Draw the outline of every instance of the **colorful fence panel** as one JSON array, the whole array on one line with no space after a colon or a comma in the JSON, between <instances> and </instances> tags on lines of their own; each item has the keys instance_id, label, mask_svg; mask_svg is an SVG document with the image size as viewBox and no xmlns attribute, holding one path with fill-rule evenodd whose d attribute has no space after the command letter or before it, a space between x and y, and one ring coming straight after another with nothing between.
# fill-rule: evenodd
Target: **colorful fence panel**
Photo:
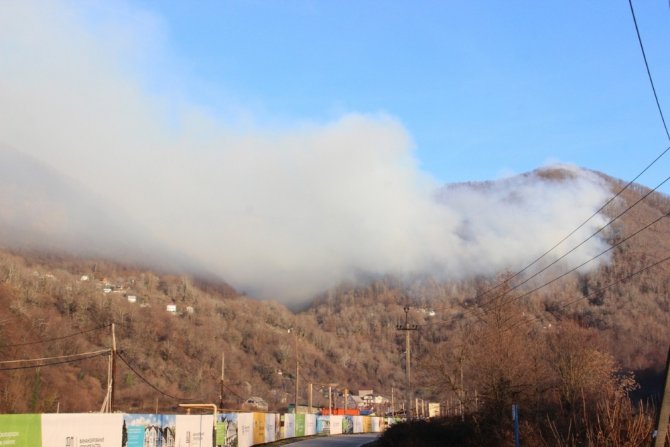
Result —
<instances>
[{"instance_id":1,"label":"colorful fence panel","mask_svg":"<svg viewBox=\"0 0 670 447\"><path fill-rule=\"evenodd\" d=\"M284 427L283 437L284 439L289 438L295 437L295 414L284 414Z\"/></svg>"},{"instance_id":2,"label":"colorful fence panel","mask_svg":"<svg viewBox=\"0 0 670 447\"><path fill-rule=\"evenodd\" d=\"M279 415L272 413L262 415L265 417L265 442L273 442L277 440L276 431L276 417Z\"/></svg>"},{"instance_id":3,"label":"colorful fence panel","mask_svg":"<svg viewBox=\"0 0 670 447\"><path fill-rule=\"evenodd\" d=\"M119 413L112 414L90 413L73 413L69 414L43 414L41 418L41 447L117 447L122 445L123 414Z\"/></svg>"},{"instance_id":4,"label":"colorful fence panel","mask_svg":"<svg viewBox=\"0 0 670 447\"><path fill-rule=\"evenodd\" d=\"M124 414L122 431L123 447L166 447L175 445L176 421L176 415L138 414Z\"/></svg>"},{"instance_id":5,"label":"colorful fence panel","mask_svg":"<svg viewBox=\"0 0 670 447\"><path fill-rule=\"evenodd\" d=\"M238 443L237 447L249 447L253 445L253 413L238 413L237 417L238 439Z\"/></svg>"},{"instance_id":6,"label":"colorful fence panel","mask_svg":"<svg viewBox=\"0 0 670 447\"><path fill-rule=\"evenodd\" d=\"M305 417L305 436L308 436L315 435L317 431L316 430L316 424L317 416L314 414L306 414Z\"/></svg>"},{"instance_id":7,"label":"colorful fence panel","mask_svg":"<svg viewBox=\"0 0 670 447\"><path fill-rule=\"evenodd\" d=\"M363 433L368 433L372 432L372 421L373 417L369 416L364 416L363 418L362 416Z\"/></svg>"},{"instance_id":8,"label":"colorful fence panel","mask_svg":"<svg viewBox=\"0 0 670 447\"><path fill-rule=\"evenodd\" d=\"M265 420L266 422L265 414L261 413L252 413L253 423L253 444L261 444L265 442Z\"/></svg>"},{"instance_id":9,"label":"colorful fence panel","mask_svg":"<svg viewBox=\"0 0 670 447\"><path fill-rule=\"evenodd\" d=\"M295 414L295 437L301 437L305 436L305 413Z\"/></svg>"},{"instance_id":10,"label":"colorful fence panel","mask_svg":"<svg viewBox=\"0 0 670 447\"><path fill-rule=\"evenodd\" d=\"M380 417L371 417L371 424L370 431L374 433L381 432L382 418Z\"/></svg>"},{"instance_id":11,"label":"colorful fence panel","mask_svg":"<svg viewBox=\"0 0 670 447\"><path fill-rule=\"evenodd\" d=\"M0 415L0 447L179 447L248 447L275 441L279 439L314 435L318 433L338 434L347 433L379 432L388 424L396 422L392 419L363 416L319 416L312 414L240 413L225 413L217 415L216 421L214 415L181 415L80 413L76 414L42 414Z\"/></svg>"},{"instance_id":12,"label":"colorful fence panel","mask_svg":"<svg viewBox=\"0 0 670 447\"><path fill-rule=\"evenodd\" d=\"M40 446L42 441L41 424L41 414L6 414L0 416L0 445L5 446Z\"/></svg>"},{"instance_id":13,"label":"colorful fence panel","mask_svg":"<svg viewBox=\"0 0 670 447\"><path fill-rule=\"evenodd\" d=\"M321 415L316 417L316 430L317 434L330 433L330 417L328 416L323 416Z\"/></svg>"},{"instance_id":14,"label":"colorful fence panel","mask_svg":"<svg viewBox=\"0 0 670 447\"><path fill-rule=\"evenodd\" d=\"M331 415L330 418L330 434L342 434L343 432L343 416L339 415Z\"/></svg>"},{"instance_id":15,"label":"colorful fence panel","mask_svg":"<svg viewBox=\"0 0 670 447\"><path fill-rule=\"evenodd\" d=\"M354 425L353 418L355 417L348 415L344 416L343 415L342 424L342 433L345 434L350 434L354 433Z\"/></svg>"},{"instance_id":16,"label":"colorful fence panel","mask_svg":"<svg viewBox=\"0 0 670 447\"><path fill-rule=\"evenodd\" d=\"M214 415L176 415L176 426L175 447L213 447Z\"/></svg>"},{"instance_id":17,"label":"colorful fence panel","mask_svg":"<svg viewBox=\"0 0 670 447\"><path fill-rule=\"evenodd\" d=\"M216 429L216 447L238 447L237 413L225 413L223 414L219 414L217 418Z\"/></svg>"}]
</instances>

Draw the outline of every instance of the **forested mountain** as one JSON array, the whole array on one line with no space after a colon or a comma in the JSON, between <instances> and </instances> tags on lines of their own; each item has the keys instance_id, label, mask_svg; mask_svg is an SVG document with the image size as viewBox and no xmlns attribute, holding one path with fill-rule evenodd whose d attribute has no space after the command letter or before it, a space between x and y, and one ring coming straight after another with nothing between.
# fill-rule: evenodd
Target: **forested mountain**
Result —
<instances>
[{"instance_id":1,"label":"forested mountain","mask_svg":"<svg viewBox=\"0 0 670 447\"><path fill-rule=\"evenodd\" d=\"M611 247L608 261L591 270L559 271L555 266L533 278L530 273L503 272L454 281L441 281L427 275L404 278L374 276L361 283L343 284L316 297L309 306L296 312L274 301L259 301L238 292L222 281L168 270L159 271L97 257L84 257L30 247L26 251L6 240L0 261L0 412L97 411L102 404L107 388L108 355L101 351L112 347L112 322L119 354L117 365L116 408L126 411L176 411L179 401L219 402L222 355L225 355L224 407L237 409L248 396L261 396L275 409L293 402L297 354L300 401L307 401L307 384L337 384L337 389L370 389L390 397L392 388L399 394L404 386L404 333L395 327L405 321L404 306L409 306L409 322L420 326L412 335L412 364L417 396L433 400L486 394L488 376L484 376L494 358L512 381L535 383L551 376L550 365L537 366L564 351L576 352L575 346L587 346L603 356L588 357L608 371L656 372L664 365L670 332L669 272L670 226L664 217L670 210L670 198L635 184L627 189L602 211L614 221L601 233ZM559 170L545 170L534 173L559 183L572 174ZM625 184L598 173L615 195ZM522 368L537 373L521 380ZM323 396L315 391L315 404L324 404ZM533 344L538 339L548 340L541 349ZM168 312L167 305L176 305L176 313ZM496 188L494 184L481 184L480 188ZM23 359L42 359L28 362L14 362Z\"/></svg>"}]
</instances>

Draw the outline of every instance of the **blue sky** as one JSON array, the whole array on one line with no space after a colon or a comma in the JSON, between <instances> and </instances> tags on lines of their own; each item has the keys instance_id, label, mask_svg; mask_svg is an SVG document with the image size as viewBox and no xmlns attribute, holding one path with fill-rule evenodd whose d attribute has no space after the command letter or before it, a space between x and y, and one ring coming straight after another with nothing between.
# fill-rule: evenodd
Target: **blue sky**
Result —
<instances>
[{"instance_id":1,"label":"blue sky","mask_svg":"<svg viewBox=\"0 0 670 447\"><path fill-rule=\"evenodd\" d=\"M421 168L443 182L493 179L513 173L524 172L555 160L595 169L628 181L668 145L647 79L627 1L509 2L455 1L392 2L382 1L148 1L130 4L154 15L162 33L160 63L145 72L148 88L176 92L243 126L247 119L260 126L280 128L302 122L326 122L348 112L389 113L404 125L413 140ZM666 1L635 1L639 25L662 105L670 103L670 9ZM640 182L653 187L667 169L668 162L658 175L651 173Z\"/></svg>"}]
</instances>

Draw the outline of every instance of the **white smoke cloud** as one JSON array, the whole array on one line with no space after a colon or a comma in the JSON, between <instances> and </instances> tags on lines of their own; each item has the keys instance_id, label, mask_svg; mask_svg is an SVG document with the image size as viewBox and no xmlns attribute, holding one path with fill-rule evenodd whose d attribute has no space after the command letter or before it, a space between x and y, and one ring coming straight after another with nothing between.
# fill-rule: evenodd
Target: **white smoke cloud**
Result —
<instances>
[{"instance_id":1,"label":"white smoke cloud","mask_svg":"<svg viewBox=\"0 0 670 447\"><path fill-rule=\"evenodd\" d=\"M174 97L149 95L142 87L141 56L149 57L161 40L160 19L128 9L96 20L96 32L88 16L70 4L17 2L4 4L0 24L0 142L32 156L89 189L106 204L149 230L152 237L198 261L239 289L264 298L277 298L294 303L359 274L400 274L429 273L447 279L517 268L535 257L590 215L608 195L596 177L580 174L572 182L552 182L530 177L505 181L490 189L463 187L438 191L437 182L418 168L411 138L398 120L383 114L348 114L328 123L298 123L289 129L235 128L234 121L223 121L194 104L180 104ZM602 241L580 250L579 259L585 259L602 249ZM581 231L582 238L602 222L597 219ZM133 26L123 19L133 16ZM140 31L155 30L145 37Z\"/></svg>"}]
</instances>

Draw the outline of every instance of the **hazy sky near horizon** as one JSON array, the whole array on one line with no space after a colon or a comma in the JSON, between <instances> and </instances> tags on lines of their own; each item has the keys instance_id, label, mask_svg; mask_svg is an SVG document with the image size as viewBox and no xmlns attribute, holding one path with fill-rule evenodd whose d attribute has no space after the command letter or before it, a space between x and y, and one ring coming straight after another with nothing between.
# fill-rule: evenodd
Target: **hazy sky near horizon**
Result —
<instances>
[{"instance_id":1,"label":"hazy sky near horizon","mask_svg":"<svg viewBox=\"0 0 670 447\"><path fill-rule=\"evenodd\" d=\"M558 184L532 177L500 183L495 191L461 189L436 199L436 193L444 183L498 179L558 162L594 169L628 180L668 146L651 94L626 3L599 2L550 4L510 2L369 2L285 1L186 2L150 1L78 2L25 0L1 4L0 29L0 145L21 151L89 190L105 207L131 217L160 241L204 264L238 288L262 297L298 302L342 281L368 275L430 273L449 280L522 267L589 217L609 195L597 177L579 174L574 182ZM668 4L652 2L640 6L638 18L661 101L669 97ZM604 249L603 241L596 240L577 251L568 266L577 264ZM669 161L663 159L640 182L653 188L666 174ZM90 222L85 212L54 211L65 229L69 219ZM604 222L601 215L574 236L583 238Z\"/></svg>"}]
</instances>

